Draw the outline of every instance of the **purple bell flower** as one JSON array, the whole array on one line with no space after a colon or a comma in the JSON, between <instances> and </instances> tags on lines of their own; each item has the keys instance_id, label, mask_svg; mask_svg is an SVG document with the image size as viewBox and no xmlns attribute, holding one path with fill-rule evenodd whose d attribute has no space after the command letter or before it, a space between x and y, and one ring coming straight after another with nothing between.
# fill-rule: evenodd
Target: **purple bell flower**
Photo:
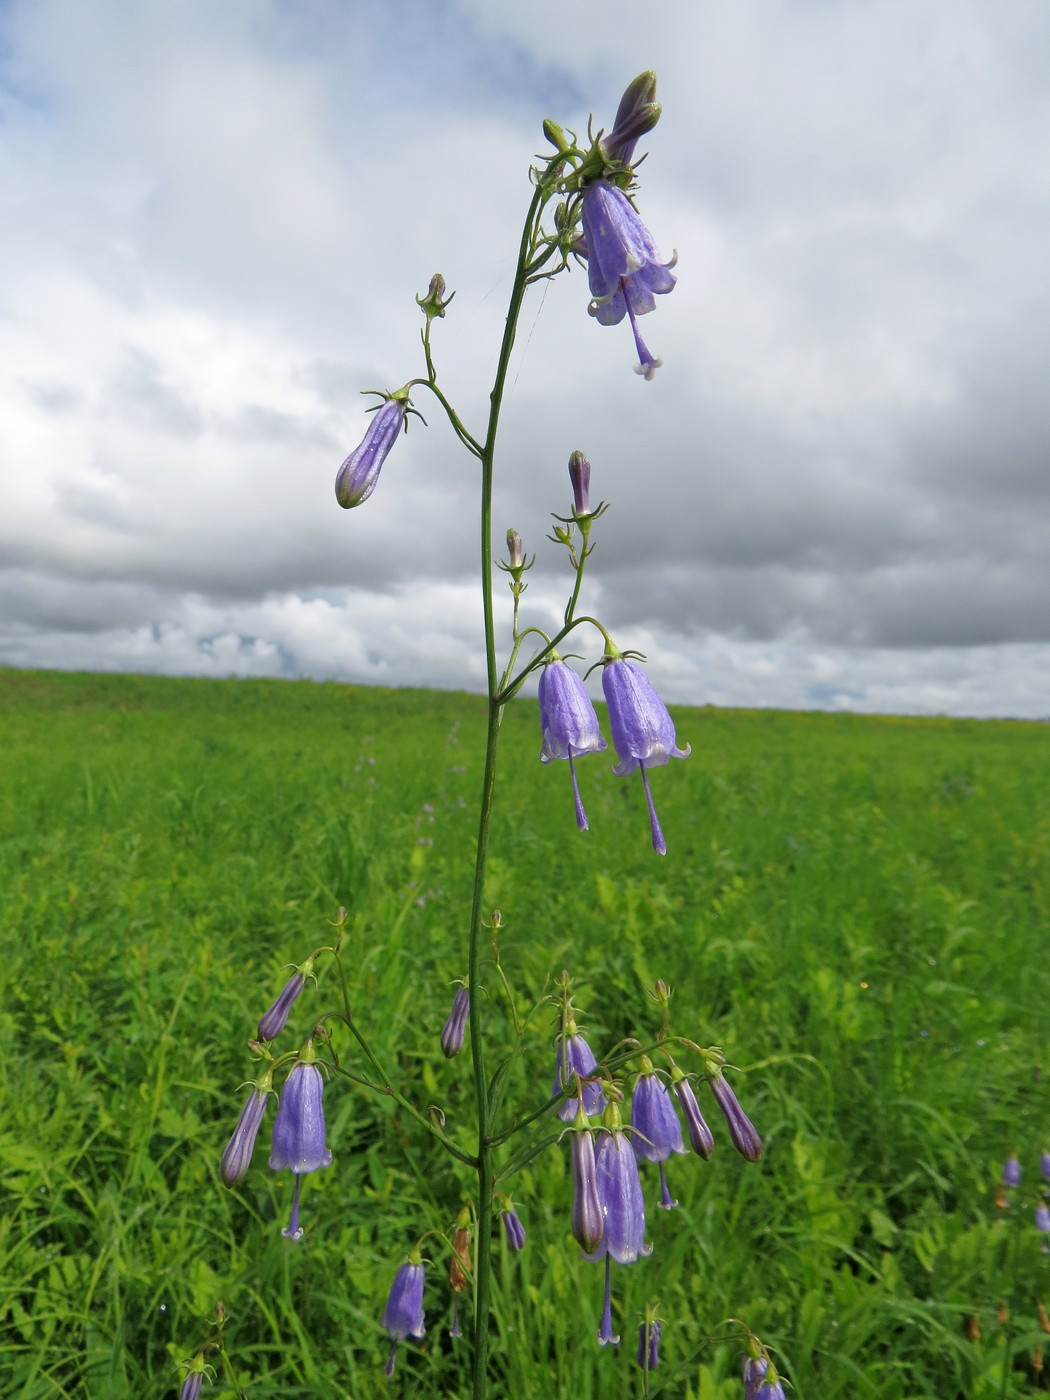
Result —
<instances>
[{"instance_id":1,"label":"purple bell flower","mask_svg":"<svg viewBox=\"0 0 1050 1400\"><path fill-rule=\"evenodd\" d=\"M738 1152L750 1162L757 1162L762 1155L763 1145L760 1137L740 1105L733 1090L719 1071L709 1079L711 1089L726 1119L731 1139Z\"/></svg>"},{"instance_id":2,"label":"purple bell flower","mask_svg":"<svg viewBox=\"0 0 1050 1400\"><path fill-rule=\"evenodd\" d=\"M312 962L312 958L303 968L297 968L273 1003L263 1014L258 1023L257 1034L259 1040L265 1042L273 1041L285 1027L291 1010L302 990Z\"/></svg>"},{"instance_id":3,"label":"purple bell flower","mask_svg":"<svg viewBox=\"0 0 1050 1400\"><path fill-rule=\"evenodd\" d=\"M656 1162L659 1166L662 1195L660 1207L671 1210L678 1203L670 1197L663 1163L673 1154L684 1154L686 1150L680 1125L667 1086L646 1060L636 1081L631 1101L631 1125L635 1130L631 1137L631 1144L638 1160Z\"/></svg>"},{"instance_id":4,"label":"purple bell flower","mask_svg":"<svg viewBox=\"0 0 1050 1400\"><path fill-rule=\"evenodd\" d=\"M451 1011L441 1033L440 1042L442 1051L446 1058L452 1058L461 1051L464 1041L465 1030L470 1008L470 991L464 986L460 986L455 994Z\"/></svg>"},{"instance_id":5,"label":"purple bell flower","mask_svg":"<svg viewBox=\"0 0 1050 1400\"><path fill-rule=\"evenodd\" d=\"M254 1085L243 1107L237 1124L221 1157L221 1174L226 1185L231 1186L247 1174L257 1136L263 1119L271 1085L270 1075L268 1071L261 1082Z\"/></svg>"},{"instance_id":6,"label":"purple bell flower","mask_svg":"<svg viewBox=\"0 0 1050 1400\"><path fill-rule=\"evenodd\" d=\"M525 1230L515 1207L511 1206L500 1214L508 1247L513 1251L517 1252L524 1248L526 1241L526 1235Z\"/></svg>"},{"instance_id":7,"label":"purple bell flower","mask_svg":"<svg viewBox=\"0 0 1050 1400\"><path fill-rule=\"evenodd\" d=\"M635 1153L622 1128L614 1128L600 1133L595 1155L597 1190L604 1218L604 1233L598 1246L585 1254L592 1262L607 1256L621 1264L628 1264L652 1252L652 1246L645 1243L645 1208Z\"/></svg>"},{"instance_id":8,"label":"purple bell flower","mask_svg":"<svg viewBox=\"0 0 1050 1400\"><path fill-rule=\"evenodd\" d=\"M754 1400L786 1400L784 1389L779 1379L775 1379L762 1382L754 1393Z\"/></svg>"},{"instance_id":9,"label":"purple bell flower","mask_svg":"<svg viewBox=\"0 0 1050 1400\"><path fill-rule=\"evenodd\" d=\"M604 1230L599 1246L583 1255L590 1261L606 1260L602 1322L598 1335L599 1345L618 1344L620 1338L613 1333L611 1317L611 1263L629 1264L652 1251L652 1246L645 1243L645 1209L635 1153L619 1125L601 1133L596 1153L596 1184L604 1221Z\"/></svg>"},{"instance_id":10,"label":"purple bell flower","mask_svg":"<svg viewBox=\"0 0 1050 1400\"><path fill-rule=\"evenodd\" d=\"M598 1194L595 1151L592 1134L582 1125L572 1133L572 1169L574 1189L571 1223L573 1235L585 1252L596 1250L602 1241L605 1226L601 1199Z\"/></svg>"},{"instance_id":11,"label":"purple bell flower","mask_svg":"<svg viewBox=\"0 0 1050 1400\"><path fill-rule=\"evenodd\" d=\"M654 296L671 292L676 280L671 270L677 258L666 264L661 263L651 235L627 195L617 186L601 178L586 186L582 200L583 238L577 249L587 258L589 285L592 296L589 311L602 325L615 325L628 315L641 363L635 369L648 380L663 363L649 351L638 330L637 317L655 309Z\"/></svg>"},{"instance_id":12,"label":"purple bell flower","mask_svg":"<svg viewBox=\"0 0 1050 1400\"><path fill-rule=\"evenodd\" d=\"M692 1086L688 1079L684 1077L672 1081L672 1089L677 1099L685 1120L691 1149L705 1160L710 1159L714 1149L714 1138L701 1112Z\"/></svg>"},{"instance_id":13,"label":"purple bell flower","mask_svg":"<svg viewBox=\"0 0 1050 1400\"><path fill-rule=\"evenodd\" d=\"M295 1180L290 1222L282 1234L293 1240L301 1239L303 1232L298 1221L300 1182L301 1175L330 1165L333 1157L326 1145L325 1123L322 1104L323 1082L320 1070L312 1060L301 1060L293 1066L280 1094L277 1113L274 1121L269 1165L275 1172L287 1167L293 1172Z\"/></svg>"},{"instance_id":14,"label":"purple bell flower","mask_svg":"<svg viewBox=\"0 0 1050 1400\"><path fill-rule=\"evenodd\" d=\"M603 689L608 706L609 722L619 762L612 770L618 776L625 776L640 767L650 816L653 849L659 854L666 854L666 844L651 795L647 769L667 764L671 757L687 758L692 750L688 744L683 750L677 747L675 727L666 707L653 688L644 669L635 662L617 654L604 663L602 678Z\"/></svg>"},{"instance_id":15,"label":"purple bell flower","mask_svg":"<svg viewBox=\"0 0 1050 1400\"><path fill-rule=\"evenodd\" d=\"M1034 1217L1035 1228L1041 1232L1050 1233L1050 1209L1045 1204L1041 1204L1035 1208Z\"/></svg>"},{"instance_id":16,"label":"purple bell flower","mask_svg":"<svg viewBox=\"0 0 1050 1400\"><path fill-rule=\"evenodd\" d=\"M648 1317L639 1327L638 1349L636 1356L637 1365L645 1371L651 1372L658 1368L659 1362L659 1345L662 1331L660 1321L652 1317Z\"/></svg>"},{"instance_id":17,"label":"purple bell flower","mask_svg":"<svg viewBox=\"0 0 1050 1400\"><path fill-rule=\"evenodd\" d=\"M563 1037L559 1035L552 1095L558 1095L566 1088L573 1086L577 1075L583 1082L583 1111L588 1118L601 1112L605 1104L605 1096L598 1081L588 1079L596 1069L596 1060L586 1040L572 1028ZM557 1112L562 1121L571 1123L576 1116L579 1105L578 1097L571 1097L559 1106Z\"/></svg>"},{"instance_id":18,"label":"purple bell flower","mask_svg":"<svg viewBox=\"0 0 1050 1400\"><path fill-rule=\"evenodd\" d=\"M383 465L393 446L404 423L408 407L407 400L402 398L386 398L371 420L361 443L345 460L339 470L336 481L336 495L338 503L345 508L352 508L367 500L375 488Z\"/></svg>"},{"instance_id":19,"label":"purple bell flower","mask_svg":"<svg viewBox=\"0 0 1050 1400\"><path fill-rule=\"evenodd\" d=\"M385 1370L387 1377L394 1373L397 1343L409 1336L420 1340L425 1334L423 1300L425 1276L425 1268L418 1252L414 1252L398 1271L392 1283L385 1311L381 1323L391 1336L392 1344Z\"/></svg>"},{"instance_id":20,"label":"purple bell flower","mask_svg":"<svg viewBox=\"0 0 1050 1400\"><path fill-rule=\"evenodd\" d=\"M600 731L597 716L582 680L574 669L562 660L556 658L544 665L539 681L539 703L542 738L541 761L547 763L557 759L565 759L569 761L578 829L587 830L589 826L580 795L573 760L582 754L604 751L608 745Z\"/></svg>"},{"instance_id":21,"label":"purple bell flower","mask_svg":"<svg viewBox=\"0 0 1050 1400\"><path fill-rule=\"evenodd\" d=\"M1021 1181L1021 1167L1017 1156L1012 1156L1005 1162L1002 1174L1002 1183L1009 1187L1017 1187Z\"/></svg>"},{"instance_id":22,"label":"purple bell flower","mask_svg":"<svg viewBox=\"0 0 1050 1400\"><path fill-rule=\"evenodd\" d=\"M1050 1182L1050 1152L1042 1152L1040 1159L1040 1168L1043 1179Z\"/></svg>"}]
</instances>

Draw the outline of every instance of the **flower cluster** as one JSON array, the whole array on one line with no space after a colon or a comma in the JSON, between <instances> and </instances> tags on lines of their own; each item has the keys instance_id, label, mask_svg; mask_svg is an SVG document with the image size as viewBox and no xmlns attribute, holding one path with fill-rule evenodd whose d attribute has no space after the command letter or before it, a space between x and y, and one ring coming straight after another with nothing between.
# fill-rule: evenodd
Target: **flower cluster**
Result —
<instances>
[{"instance_id":1,"label":"flower cluster","mask_svg":"<svg viewBox=\"0 0 1050 1400\"><path fill-rule=\"evenodd\" d=\"M1001 1175L995 1203L1003 1210L1011 1204L1011 1193L1020 1187L1022 1179L1022 1169L1020 1160L1016 1153L1012 1153L1005 1161ZM1047 1204L1045 1196L1041 1193L1034 1210L1034 1226L1037 1232L1044 1237L1041 1241L1040 1247L1043 1253L1050 1253L1050 1244L1044 1236L1050 1235L1050 1208ZM1050 1187L1050 1152L1045 1151L1040 1154L1039 1169L1042 1180L1046 1185L1041 1189L1043 1193Z\"/></svg>"}]
</instances>

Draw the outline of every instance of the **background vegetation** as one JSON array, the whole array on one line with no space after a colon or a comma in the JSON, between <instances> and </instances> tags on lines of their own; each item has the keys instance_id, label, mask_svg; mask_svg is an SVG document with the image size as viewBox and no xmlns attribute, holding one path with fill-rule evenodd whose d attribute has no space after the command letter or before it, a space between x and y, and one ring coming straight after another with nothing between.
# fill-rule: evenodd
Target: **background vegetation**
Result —
<instances>
[{"instance_id":1,"label":"background vegetation","mask_svg":"<svg viewBox=\"0 0 1050 1400\"><path fill-rule=\"evenodd\" d=\"M507 1397L637 1397L642 1387L632 1358L639 1312L656 1299L666 1326L660 1383L669 1397L739 1397L739 1347L724 1319L741 1316L777 1349L799 1397L974 1397L1029 1393L1043 1378L1031 1364L1050 1265L1031 1222L1046 1121L1049 728L1039 724L694 710L675 715L694 755L653 777L670 855L652 856L640 782L613 778L604 755L579 764L592 831L576 833L566 765L539 765L535 703L518 702L506 719L489 901L504 912L503 959L523 1007L564 967L576 977L595 1049L657 1026L645 989L659 976L675 986L673 1030L726 1048L740 1097L768 1143L759 1167L738 1159L708 1098L718 1145L712 1162L675 1158L669 1172L680 1210L649 1212L653 1257L615 1272L622 1348L598 1350L601 1268L582 1262L569 1232L566 1149L552 1149L511 1182L529 1238L525 1251L500 1259L497 1359ZM446 1063L436 1048L456 977L462 974L484 701L464 695L309 684L0 672L0 906L3 910L0 1017L0 1392L24 1400L171 1396L221 1297L237 1373L253 1398L460 1394L462 1342L450 1343L444 1261L428 1271L426 1346L404 1346L394 1382L382 1380L386 1343L378 1322L393 1272L424 1228L450 1226L466 1180L395 1106L333 1081L326 1093L333 1166L305 1181L303 1242L281 1239L291 1182L267 1170L265 1131L250 1176L232 1193L221 1186L217 1164L252 1070L243 1045L293 962L326 940L336 906L348 907L354 1010L413 1102L441 1105L454 1132L468 1115L468 1056ZM550 1091L553 1015L534 1016L509 1081L508 1104L539 1105ZM1004 1156L1017 1148L1026 1177L1005 1211L993 1203ZM326 973L315 997L299 1002L289 1044L337 999ZM493 985L493 1035L511 1045ZM345 1032L336 1045L350 1067L356 1055Z\"/></svg>"}]
</instances>

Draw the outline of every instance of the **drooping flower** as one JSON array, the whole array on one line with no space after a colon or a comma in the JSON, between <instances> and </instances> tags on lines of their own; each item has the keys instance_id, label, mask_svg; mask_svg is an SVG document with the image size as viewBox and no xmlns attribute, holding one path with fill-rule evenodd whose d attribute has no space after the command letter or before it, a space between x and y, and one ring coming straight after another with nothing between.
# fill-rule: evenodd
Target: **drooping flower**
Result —
<instances>
[{"instance_id":1,"label":"drooping flower","mask_svg":"<svg viewBox=\"0 0 1050 1400\"><path fill-rule=\"evenodd\" d=\"M643 1057L642 1071L637 1078L631 1100L630 1119L634 1131L631 1137L631 1144L639 1161L656 1162L659 1167L662 1196L660 1206L669 1210L678 1204L670 1196L667 1184L664 1163L673 1154L685 1154L685 1148L680 1124L676 1115L668 1088L653 1068L647 1057Z\"/></svg>"},{"instance_id":2,"label":"drooping flower","mask_svg":"<svg viewBox=\"0 0 1050 1400\"><path fill-rule=\"evenodd\" d=\"M345 460L339 470L336 481L336 495L338 503L345 508L352 508L367 500L375 488L382 468L404 424L409 405L407 397L386 397L371 420L361 443Z\"/></svg>"},{"instance_id":3,"label":"drooping flower","mask_svg":"<svg viewBox=\"0 0 1050 1400\"><path fill-rule=\"evenodd\" d=\"M511 1205L500 1214L508 1247L513 1251L517 1252L524 1248L526 1241L526 1235L525 1230L515 1207Z\"/></svg>"},{"instance_id":4,"label":"drooping flower","mask_svg":"<svg viewBox=\"0 0 1050 1400\"><path fill-rule=\"evenodd\" d=\"M470 1008L470 991L464 986L460 986L455 994L450 1014L443 1028L440 1039L441 1049L446 1058L452 1058L461 1051L464 1041L465 1030Z\"/></svg>"},{"instance_id":5,"label":"drooping flower","mask_svg":"<svg viewBox=\"0 0 1050 1400\"><path fill-rule=\"evenodd\" d=\"M203 1354L198 1354L193 1363L194 1369L189 1372L182 1381L179 1394L179 1400L199 1400L205 1373Z\"/></svg>"},{"instance_id":6,"label":"drooping flower","mask_svg":"<svg viewBox=\"0 0 1050 1400\"><path fill-rule=\"evenodd\" d=\"M1042 1175L1045 1181L1050 1181L1050 1152L1043 1152L1040 1157L1040 1167Z\"/></svg>"},{"instance_id":7,"label":"drooping flower","mask_svg":"<svg viewBox=\"0 0 1050 1400\"><path fill-rule=\"evenodd\" d=\"M221 1173L226 1186L232 1186L248 1172L255 1143L263 1118L272 1083L271 1075L268 1070L259 1081L253 1084L252 1089L243 1107L237 1124L222 1155L221 1162Z\"/></svg>"},{"instance_id":8,"label":"drooping flower","mask_svg":"<svg viewBox=\"0 0 1050 1400\"><path fill-rule=\"evenodd\" d=\"M653 688L643 668L617 652L607 651L603 663L602 686L608 706L609 722L619 762L612 770L618 776L625 776L640 767L650 816L653 849L659 854L666 854L666 845L649 788L648 769L667 764L671 757L686 759L692 748L678 749L674 724L665 705Z\"/></svg>"},{"instance_id":9,"label":"drooping flower","mask_svg":"<svg viewBox=\"0 0 1050 1400\"><path fill-rule=\"evenodd\" d=\"M637 317L655 309L655 296L671 292L676 280L672 272L676 259L661 264L652 236L625 192L605 179L597 179L585 187L582 198L583 237L577 244L577 251L587 259L589 284L592 298L588 311L603 325L619 324L626 314L630 321L640 361L635 370L650 380L662 362L649 351L638 330Z\"/></svg>"},{"instance_id":10,"label":"drooping flower","mask_svg":"<svg viewBox=\"0 0 1050 1400\"><path fill-rule=\"evenodd\" d=\"M1014 1154L1005 1162L1002 1174L1002 1183L1009 1187L1015 1187L1019 1185L1021 1180L1021 1166L1018 1158Z\"/></svg>"},{"instance_id":11,"label":"drooping flower","mask_svg":"<svg viewBox=\"0 0 1050 1400\"><path fill-rule=\"evenodd\" d=\"M423 1300L425 1276L425 1268L420 1253L416 1249L400 1268L394 1278L381 1324L393 1339L385 1370L387 1377L394 1373L397 1343L410 1336L420 1340L425 1334Z\"/></svg>"},{"instance_id":12,"label":"drooping flower","mask_svg":"<svg viewBox=\"0 0 1050 1400\"><path fill-rule=\"evenodd\" d=\"M582 830L588 830L588 823L580 795L574 765L575 756L606 750L607 743L600 730L596 713L582 680L574 669L554 654L544 666L539 679L539 705L542 739L541 762L548 763L556 759L568 759L574 796L577 825Z\"/></svg>"},{"instance_id":13,"label":"drooping flower","mask_svg":"<svg viewBox=\"0 0 1050 1400\"><path fill-rule=\"evenodd\" d=\"M583 1083L583 1111L589 1118L601 1112L605 1104L605 1096L597 1079L588 1079L597 1069L595 1058L586 1040L575 1029L575 1024L570 1022L564 1035L558 1037L556 1064L552 1094L557 1095L570 1087L574 1087L577 1076ZM579 1097L570 1097L558 1107L558 1116L565 1122L570 1122L575 1118L579 1105Z\"/></svg>"},{"instance_id":14,"label":"drooping flower","mask_svg":"<svg viewBox=\"0 0 1050 1400\"><path fill-rule=\"evenodd\" d=\"M711 1090L726 1119L731 1139L738 1152L749 1161L757 1162L762 1155L763 1145L758 1133L741 1107L733 1090L719 1070L709 1078Z\"/></svg>"},{"instance_id":15,"label":"drooping flower","mask_svg":"<svg viewBox=\"0 0 1050 1400\"><path fill-rule=\"evenodd\" d=\"M690 1146L694 1152L706 1161L711 1157L714 1147L714 1138L700 1110L693 1087L687 1078L678 1071L679 1077L672 1077L672 1089L677 1099L685 1120Z\"/></svg>"},{"instance_id":16,"label":"drooping flower","mask_svg":"<svg viewBox=\"0 0 1050 1400\"><path fill-rule=\"evenodd\" d=\"M257 1034L259 1040L265 1042L273 1041L285 1028L291 1009L303 989L307 977L312 973L313 957L301 966L297 967L274 1002L263 1014L258 1023Z\"/></svg>"},{"instance_id":17,"label":"drooping flower","mask_svg":"<svg viewBox=\"0 0 1050 1400\"><path fill-rule=\"evenodd\" d=\"M582 1112L577 1114L577 1124L573 1130L571 1155L574 1190L571 1223L573 1235L586 1253L596 1250L601 1243L605 1227L602 1203L598 1194L595 1151L591 1132L587 1128Z\"/></svg>"},{"instance_id":18,"label":"drooping flower","mask_svg":"<svg viewBox=\"0 0 1050 1400\"><path fill-rule=\"evenodd\" d=\"M651 1252L652 1246L645 1243L645 1210L636 1157L621 1126L618 1105L609 1103L596 1151L596 1185L604 1222L604 1229L600 1243L583 1256L591 1261L605 1260L605 1277L602 1321L598 1336L599 1345L618 1344L620 1338L613 1333L611 1317L611 1263L628 1264Z\"/></svg>"},{"instance_id":19,"label":"drooping flower","mask_svg":"<svg viewBox=\"0 0 1050 1400\"><path fill-rule=\"evenodd\" d=\"M1045 1204L1041 1204L1035 1208L1034 1215L1034 1221L1035 1227L1039 1232L1050 1233L1050 1209Z\"/></svg>"},{"instance_id":20,"label":"drooping flower","mask_svg":"<svg viewBox=\"0 0 1050 1400\"><path fill-rule=\"evenodd\" d=\"M300 1183L301 1175L329 1166L333 1157L326 1145L325 1123L323 1111L323 1081L320 1070L314 1062L312 1042L308 1042L303 1052L306 1057L294 1065L281 1091L272 1133L272 1143L269 1165L275 1172L287 1167L294 1173L294 1190L289 1226L281 1232L288 1238L298 1241L304 1232L298 1222Z\"/></svg>"}]
</instances>

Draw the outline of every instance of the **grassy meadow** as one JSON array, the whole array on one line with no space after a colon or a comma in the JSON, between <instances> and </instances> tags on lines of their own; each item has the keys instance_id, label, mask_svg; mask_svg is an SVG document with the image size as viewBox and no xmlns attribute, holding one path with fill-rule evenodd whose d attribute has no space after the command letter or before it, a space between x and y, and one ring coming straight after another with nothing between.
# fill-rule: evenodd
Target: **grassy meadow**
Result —
<instances>
[{"instance_id":1,"label":"grassy meadow","mask_svg":"<svg viewBox=\"0 0 1050 1400\"><path fill-rule=\"evenodd\" d=\"M726 1050L739 1096L767 1143L759 1166L740 1160L705 1089L716 1154L669 1163L677 1212L648 1211L652 1257L613 1272L621 1348L597 1348L602 1268L582 1261L570 1234L567 1148L550 1149L509 1182L529 1237L525 1250L497 1256L496 1395L520 1400L640 1398L634 1339L645 1302L658 1303L665 1341L651 1393L689 1400L740 1400L739 1339L725 1319L744 1318L776 1351L799 1399L1022 1396L1044 1388L1038 1301L1050 1298L1050 1262L1031 1223L1048 1145L1050 727L1038 724L679 709L679 736L694 752L652 776L670 854L652 855L641 782L613 777L608 754L578 763L591 832L576 832L566 764L540 765L535 702L519 701L505 720L487 902L503 912L502 958L520 1007L532 1007L564 967L577 979L586 1032L597 1052L659 1026L645 988L661 977L674 987L672 1030ZM460 694L323 685L0 671L0 1395L12 1399L171 1397L220 1297L236 1376L254 1400L463 1395L467 1340L451 1343L444 1257L427 1272L427 1340L402 1346L394 1380L382 1377L388 1342L378 1322L393 1273L424 1229L450 1228L469 1179L398 1106L334 1078L325 1093L333 1166L303 1180L303 1241L284 1240L291 1178L268 1171L268 1119L248 1178L227 1191L217 1167L253 1070L244 1044L295 962L328 939L335 908L345 906L354 1013L414 1104L442 1106L451 1135L469 1144L469 1055L445 1062L437 1045L464 953L485 701ZM507 1107L538 1107L551 1091L553 1015L532 1016L507 1079ZM295 1008L288 1044L339 998L324 965L318 989ZM1003 1159L1016 1148L1026 1175L1005 1210L994 1202ZM513 1042L493 978L490 1065ZM348 1033L333 1032L341 1063L365 1071ZM203 1396L233 1396L220 1378Z\"/></svg>"}]
</instances>

